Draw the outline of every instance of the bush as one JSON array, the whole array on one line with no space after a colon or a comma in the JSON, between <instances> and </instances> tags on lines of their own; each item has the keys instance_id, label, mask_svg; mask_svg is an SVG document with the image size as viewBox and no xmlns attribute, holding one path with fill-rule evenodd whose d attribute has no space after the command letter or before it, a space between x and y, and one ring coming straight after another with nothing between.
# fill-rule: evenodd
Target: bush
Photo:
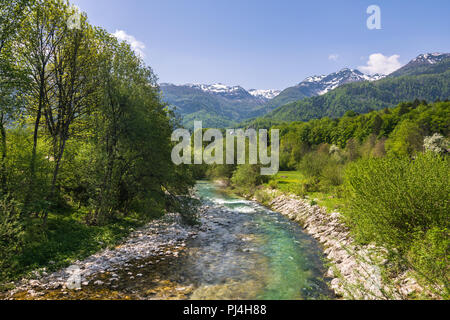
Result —
<instances>
[{"instance_id":1,"label":"bush","mask_svg":"<svg viewBox=\"0 0 450 320\"><path fill-rule=\"evenodd\" d=\"M275 180L271 180L269 183L269 188L273 189L274 190L278 188L278 182Z\"/></svg>"},{"instance_id":2,"label":"bush","mask_svg":"<svg viewBox=\"0 0 450 320\"><path fill-rule=\"evenodd\" d=\"M424 147L426 151L429 151L442 154L442 153L446 153L449 148L450 143L449 142L449 141L439 134L434 134L434 135L430 137L426 137L424 140Z\"/></svg>"},{"instance_id":3,"label":"bush","mask_svg":"<svg viewBox=\"0 0 450 320\"><path fill-rule=\"evenodd\" d=\"M309 178L303 183L302 188L304 194L310 193L313 192L318 192L320 191L319 182L320 182L318 178L312 177L313 178Z\"/></svg>"},{"instance_id":4,"label":"bush","mask_svg":"<svg viewBox=\"0 0 450 320\"><path fill-rule=\"evenodd\" d=\"M303 198L306 196L307 192L304 184L295 184L289 187L289 192L293 193L293 194L298 196L302 198Z\"/></svg>"},{"instance_id":5,"label":"bush","mask_svg":"<svg viewBox=\"0 0 450 320\"><path fill-rule=\"evenodd\" d=\"M263 190L256 190L254 196L257 200L260 203L264 205L268 206L273 199L272 198L268 193Z\"/></svg>"},{"instance_id":6,"label":"bush","mask_svg":"<svg viewBox=\"0 0 450 320\"><path fill-rule=\"evenodd\" d=\"M202 203L198 200L193 198L185 197L180 197L178 198L179 202L179 210L178 210L182 219L182 223L187 225L189 226L193 226L200 225L200 219L198 213L199 208L201 204Z\"/></svg>"},{"instance_id":7,"label":"bush","mask_svg":"<svg viewBox=\"0 0 450 320\"><path fill-rule=\"evenodd\" d=\"M339 186L343 184L344 177L343 172L343 166L336 161L337 160L330 159L322 171L322 182L325 187L334 187Z\"/></svg>"},{"instance_id":8,"label":"bush","mask_svg":"<svg viewBox=\"0 0 450 320\"><path fill-rule=\"evenodd\" d=\"M232 184L235 186L243 187L245 189L249 190L268 181L268 177L261 176L260 171L260 166L256 165L242 165L238 167L236 171L235 171L231 180Z\"/></svg>"},{"instance_id":9,"label":"bush","mask_svg":"<svg viewBox=\"0 0 450 320\"><path fill-rule=\"evenodd\" d=\"M409 252L408 253L408 259L414 265L420 279L426 282L429 279L437 279L436 284L433 288L435 292L440 290L441 287L446 288L446 299L450 298L448 272L450 249L450 234L449 229L436 227L434 227L425 233L419 232L416 237L418 239L413 243Z\"/></svg>"},{"instance_id":10,"label":"bush","mask_svg":"<svg viewBox=\"0 0 450 320\"><path fill-rule=\"evenodd\" d=\"M304 174L305 176L310 178L315 177L317 178L321 176L322 171L328 161L328 156L326 155L315 152L311 152L303 157L302 161L299 163L298 170Z\"/></svg>"},{"instance_id":11,"label":"bush","mask_svg":"<svg viewBox=\"0 0 450 320\"><path fill-rule=\"evenodd\" d=\"M449 176L449 159L430 153L418 155L415 160L405 157L398 158L390 157L379 159L365 159L349 165L345 179L346 196L348 204L345 215L357 238L366 242L374 242L396 253L399 259L407 259L414 270L419 271L430 276L429 283L446 283L448 276L447 263L443 261L444 257L440 252L449 248L444 236L435 230L448 230L450 226L448 199L450 193Z\"/></svg>"},{"instance_id":12,"label":"bush","mask_svg":"<svg viewBox=\"0 0 450 320\"><path fill-rule=\"evenodd\" d=\"M20 219L20 205L16 202L7 196L0 199L0 279L4 279L6 277L7 269L10 271L14 265L13 259L22 248L25 237L24 227Z\"/></svg>"}]
</instances>

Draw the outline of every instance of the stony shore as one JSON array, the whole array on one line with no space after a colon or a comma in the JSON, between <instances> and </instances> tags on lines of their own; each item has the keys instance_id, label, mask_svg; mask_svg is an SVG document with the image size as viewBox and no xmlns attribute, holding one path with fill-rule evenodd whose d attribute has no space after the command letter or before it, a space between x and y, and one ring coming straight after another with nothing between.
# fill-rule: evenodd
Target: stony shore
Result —
<instances>
[{"instance_id":1,"label":"stony shore","mask_svg":"<svg viewBox=\"0 0 450 320\"><path fill-rule=\"evenodd\" d=\"M101 288L115 289L119 280L125 276L132 279L142 277L147 264L156 264L163 260L167 260L171 257L175 258L184 251L188 239L196 236L198 230L181 225L179 214L168 214L164 218L154 221L142 228L132 233L123 244L112 249L106 249L93 255L82 261L77 261L67 268L50 274L43 271L39 274L36 272L34 279L24 279L15 284L15 288L0 298L7 299L59 299L70 293L73 297L74 292L91 288L97 290ZM105 296L99 296L100 299L110 298L110 292ZM126 296L118 296L117 299L124 299ZM134 265L137 260L139 266Z\"/></svg>"},{"instance_id":2,"label":"stony shore","mask_svg":"<svg viewBox=\"0 0 450 320\"><path fill-rule=\"evenodd\" d=\"M332 278L331 287L337 295L347 299L371 300L388 299L402 300L423 291L414 279L406 272L387 281L383 280L382 272L380 266L388 262L382 257L384 251L374 246L363 246L357 245L351 236L349 230L341 220L341 213L335 212L330 214L323 208L316 205L312 206L305 200L293 195L286 195L273 190L263 190L273 199L269 204L271 209L278 212L299 223L305 230L309 234L319 241L323 246L326 257L330 264L327 277ZM255 197L251 200L258 201Z\"/></svg>"}]
</instances>

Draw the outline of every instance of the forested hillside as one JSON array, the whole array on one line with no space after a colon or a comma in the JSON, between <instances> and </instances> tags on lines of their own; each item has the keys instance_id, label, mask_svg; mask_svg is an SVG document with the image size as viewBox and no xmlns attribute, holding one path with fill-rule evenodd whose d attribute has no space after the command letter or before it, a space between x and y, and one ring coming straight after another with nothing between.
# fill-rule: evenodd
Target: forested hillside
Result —
<instances>
[{"instance_id":1,"label":"forested hillside","mask_svg":"<svg viewBox=\"0 0 450 320\"><path fill-rule=\"evenodd\" d=\"M13 278L35 268L50 265L53 269L93 252L120 239L132 227L162 214L174 195L185 193L193 182L181 166L177 168L171 162L171 134L175 124L173 116L162 102L154 73L132 50L129 45L119 41L104 30L89 24L86 15L77 13L68 3L55 0L15 1L0 1L0 281Z\"/></svg>"},{"instance_id":2,"label":"forested hillside","mask_svg":"<svg viewBox=\"0 0 450 320\"><path fill-rule=\"evenodd\" d=\"M448 99L450 95L450 78L449 61L448 59L438 64L420 68L414 72L410 70L406 76L394 77L390 77L374 82L364 82L347 84L324 95L305 99L300 101L283 106L268 114L264 118L281 121L306 121L326 117L337 118L342 116L348 111L353 111L359 113L366 113L372 110L378 110L386 108L391 108L401 102L417 99L429 101L444 100Z\"/></svg>"},{"instance_id":3,"label":"forested hillside","mask_svg":"<svg viewBox=\"0 0 450 320\"><path fill-rule=\"evenodd\" d=\"M203 121L204 127L217 128L233 127L239 122L245 119L256 117L264 114L264 112L260 112L261 106L267 102L267 98L254 96L244 89L240 87L229 87L222 85L213 85L211 90L202 90L202 86L198 85L190 85L178 86L171 84L161 84L161 89L163 98L180 118L180 122L186 127L192 129L195 121ZM214 90L215 86L219 87L219 91Z\"/></svg>"}]
</instances>

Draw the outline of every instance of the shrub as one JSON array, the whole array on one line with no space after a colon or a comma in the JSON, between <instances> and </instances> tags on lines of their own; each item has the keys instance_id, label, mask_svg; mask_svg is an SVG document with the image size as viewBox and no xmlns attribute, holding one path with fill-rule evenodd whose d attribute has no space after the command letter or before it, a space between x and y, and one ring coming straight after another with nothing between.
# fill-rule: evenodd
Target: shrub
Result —
<instances>
[{"instance_id":1,"label":"shrub","mask_svg":"<svg viewBox=\"0 0 450 320\"><path fill-rule=\"evenodd\" d=\"M199 206L202 204L199 200L187 197L179 197L180 204L180 208L179 212L183 221L181 222L189 226L193 226L200 225L200 219L198 214Z\"/></svg>"},{"instance_id":2,"label":"shrub","mask_svg":"<svg viewBox=\"0 0 450 320\"><path fill-rule=\"evenodd\" d=\"M425 233L419 231L416 236L416 240L412 245L410 250L408 253L408 258L415 267L419 278L425 282L429 279L435 280L436 284L433 289L439 292L440 288L446 288L446 299L450 298L448 272L450 249L450 233L448 228L433 227Z\"/></svg>"},{"instance_id":3,"label":"shrub","mask_svg":"<svg viewBox=\"0 0 450 320\"><path fill-rule=\"evenodd\" d=\"M320 177L323 169L326 164L327 164L328 160L328 156L326 155L315 152L311 152L303 157L302 161L299 164L298 168L305 176L310 178L315 177Z\"/></svg>"},{"instance_id":4,"label":"shrub","mask_svg":"<svg viewBox=\"0 0 450 320\"><path fill-rule=\"evenodd\" d=\"M320 191L319 182L320 182L318 178L316 178L312 177L314 178L309 178L303 183L302 187L303 193L307 194L308 193L315 192L319 192Z\"/></svg>"},{"instance_id":5,"label":"shrub","mask_svg":"<svg viewBox=\"0 0 450 320\"><path fill-rule=\"evenodd\" d=\"M429 137L425 137L424 142L424 147L426 151L429 151L437 153L446 153L449 147L449 141L439 134L434 134L433 136Z\"/></svg>"},{"instance_id":6,"label":"shrub","mask_svg":"<svg viewBox=\"0 0 450 320\"><path fill-rule=\"evenodd\" d=\"M322 181L324 186L329 187L334 187L339 186L343 184L344 177L343 172L343 166L336 161L337 160L330 159L322 171Z\"/></svg>"},{"instance_id":7,"label":"shrub","mask_svg":"<svg viewBox=\"0 0 450 320\"><path fill-rule=\"evenodd\" d=\"M18 203L7 196L0 199L0 279L4 279L7 267L8 267L9 271L14 264L13 259L21 249L25 238L24 228L20 218L20 207Z\"/></svg>"},{"instance_id":8,"label":"shrub","mask_svg":"<svg viewBox=\"0 0 450 320\"><path fill-rule=\"evenodd\" d=\"M260 166L256 165L242 165L238 167L236 171L235 171L231 180L233 185L241 187L248 189L252 189L257 186L263 184L261 183L267 182L268 178L260 175Z\"/></svg>"},{"instance_id":9,"label":"shrub","mask_svg":"<svg viewBox=\"0 0 450 320\"><path fill-rule=\"evenodd\" d=\"M348 204L345 215L357 238L367 242L374 242L396 253L399 259L408 259L413 269L429 275L433 279L427 279L431 283L445 283L449 271L438 266L445 264L442 253L444 247L448 247L448 242L444 242L445 238L435 230L448 230L450 226L448 199L450 193L449 176L449 159L430 153L418 155L415 160L405 157L398 158L390 157L379 159L365 159L349 165L345 178L346 197Z\"/></svg>"},{"instance_id":10,"label":"shrub","mask_svg":"<svg viewBox=\"0 0 450 320\"><path fill-rule=\"evenodd\" d=\"M263 190L257 190L254 195L254 196L258 202L264 205L266 205L268 206L273 199L272 199L271 195L266 192Z\"/></svg>"},{"instance_id":11,"label":"shrub","mask_svg":"<svg viewBox=\"0 0 450 320\"><path fill-rule=\"evenodd\" d=\"M269 187L274 190L275 189L279 188L278 187L278 182L275 180L271 180L269 183Z\"/></svg>"}]
</instances>

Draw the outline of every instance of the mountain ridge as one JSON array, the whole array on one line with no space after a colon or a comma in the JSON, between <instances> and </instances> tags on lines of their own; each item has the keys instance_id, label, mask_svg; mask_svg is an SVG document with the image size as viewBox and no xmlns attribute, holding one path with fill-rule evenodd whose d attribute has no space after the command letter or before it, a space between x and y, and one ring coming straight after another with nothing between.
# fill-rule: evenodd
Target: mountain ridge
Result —
<instances>
[{"instance_id":1,"label":"mountain ridge","mask_svg":"<svg viewBox=\"0 0 450 320\"><path fill-rule=\"evenodd\" d=\"M336 118L342 116L349 111L360 113L365 113L375 110L393 107L399 103L418 99L431 101L448 99L450 95L450 54L443 54L444 58L435 61L427 61L418 59L412 60L409 64L390 75L380 80L351 83L342 86L331 91L324 95L308 98L282 106L267 114L262 118L274 121L306 121L326 117Z\"/></svg>"},{"instance_id":2,"label":"mountain ridge","mask_svg":"<svg viewBox=\"0 0 450 320\"><path fill-rule=\"evenodd\" d=\"M398 70L388 75L375 74L371 75L365 74L358 69L344 68L328 75L319 75L311 76L294 86L282 90L263 90L253 89L247 90L240 86L228 86L220 83L212 84L192 84L178 85L167 83L160 84L163 98L175 111L181 117L184 126L192 126L194 120L203 120L206 127L222 127L233 126L253 118L263 117L265 118L280 114L279 109L285 106L299 103L305 99L322 97L349 84L359 83L364 90L372 83L376 83L385 79L393 79L405 76L417 76L425 74L441 74L450 68L450 53L428 53L420 55ZM423 94L426 98L439 96ZM384 95L390 96L389 92L383 92ZM387 104L378 102L377 106ZM365 109L359 106L358 110L362 111ZM415 90L422 90L413 86Z\"/></svg>"}]
</instances>

